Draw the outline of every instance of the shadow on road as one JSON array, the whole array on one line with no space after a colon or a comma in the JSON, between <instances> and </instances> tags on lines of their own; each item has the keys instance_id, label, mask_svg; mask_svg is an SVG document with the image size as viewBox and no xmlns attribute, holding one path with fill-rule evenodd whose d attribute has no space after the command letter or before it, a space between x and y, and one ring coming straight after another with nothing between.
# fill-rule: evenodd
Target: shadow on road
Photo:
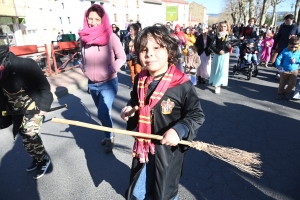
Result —
<instances>
[{"instance_id":1,"label":"shadow on road","mask_svg":"<svg viewBox=\"0 0 300 200\"><path fill-rule=\"evenodd\" d=\"M40 199L39 194L37 187L37 180L33 179L34 172L26 172L26 168L32 160L30 156L26 152L23 147L22 138L18 135L14 145L12 149L5 154L1 161L0 170L0 199L12 199L10 200L17 199L23 199L30 196L30 199ZM11 132L11 138L13 141L13 136Z\"/></svg>"},{"instance_id":2,"label":"shadow on road","mask_svg":"<svg viewBox=\"0 0 300 200\"><path fill-rule=\"evenodd\" d=\"M204 125L199 130L196 140L227 147L232 147L244 150L250 152L257 152L261 154L263 176L259 179L242 172L221 160L215 159L203 152L192 149L186 154L185 168L180 183L194 195L198 200L211 199L223 199L227 200L238 199L300 199L299 189L300 185L300 174L297 172L300 167L300 160L298 159L300 155L300 138L299 136L300 124L298 120L284 116L260 110L243 105L232 103L224 102L225 106L220 105L216 103L202 99L201 102L206 118Z\"/></svg>"},{"instance_id":3,"label":"shadow on road","mask_svg":"<svg viewBox=\"0 0 300 200\"><path fill-rule=\"evenodd\" d=\"M96 188L104 181L110 184L113 189L120 195L124 196L126 188L128 184L129 176L129 170L128 166L121 162L115 157L114 153L107 154L104 152L104 148L100 143L104 136L104 132L85 128L81 128L73 126L69 126L65 131L67 132L71 132L73 135L79 148L83 149L85 156L88 169L91 177ZM58 99L58 101L61 105L67 103L68 103L68 109L61 113L63 118L73 120L94 124L98 124L99 123L93 120L90 112L83 102L81 102L81 99L71 94L69 94L67 99L63 98ZM125 146L119 145L115 148L120 148L127 150Z\"/></svg>"}]
</instances>

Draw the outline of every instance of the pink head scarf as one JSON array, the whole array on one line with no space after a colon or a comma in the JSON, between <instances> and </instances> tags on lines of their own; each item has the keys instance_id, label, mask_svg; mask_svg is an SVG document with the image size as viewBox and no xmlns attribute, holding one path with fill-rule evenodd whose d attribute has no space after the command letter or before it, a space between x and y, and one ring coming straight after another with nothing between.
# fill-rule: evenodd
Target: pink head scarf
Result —
<instances>
[{"instance_id":1,"label":"pink head scarf","mask_svg":"<svg viewBox=\"0 0 300 200\"><path fill-rule=\"evenodd\" d=\"M85 11L84 17L83 28L83 29L78 32L79 35L82 42L83 42L90 45L98 45L100 46L107 45L109 41L111 34L113 33L108 16L103 7L97 4L95 4L91 7L98 7L103 10L104 14L102 18L102 21L100 25L99 26L95 26L90 28L88 24L86 15L88 11Z\"/></svg>"}]
</instances>

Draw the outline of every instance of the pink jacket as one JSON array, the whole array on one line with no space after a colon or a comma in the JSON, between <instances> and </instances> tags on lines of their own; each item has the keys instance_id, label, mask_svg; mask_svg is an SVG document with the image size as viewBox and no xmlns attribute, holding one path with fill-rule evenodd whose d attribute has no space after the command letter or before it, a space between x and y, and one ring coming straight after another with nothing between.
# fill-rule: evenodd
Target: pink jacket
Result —
<instances>
[{"instance_id":1,"label":"pink jacket","mask_svg":"<svg viewBox=\"0 0 300 200\"><path fill-rule=\"evenodd\" d=\"M84 45L82 49L82 60L83 64L82 69L86 77L91 81L95 83L103 82L108 81L112 79L117 77L117 72L126 61L126 56L123 48L119 38L115 34L111 34L108 44L104 46L88 45Z\"/></svg>"},{"instance_id":2,"label":"pink jacket","mask_svg":"<svg viewBox=\"0 0 300 200\"><path fill-rule=\"evenodd\" d=\"M260 60L263 61L269 62L271 57L271 52L274 42L273 38L266 38L262 41L261 45L262 47L262 51L261 55ZM270 44L270 46L266 46L266 42L269 42Z\"/></svg>"}]
</instances>

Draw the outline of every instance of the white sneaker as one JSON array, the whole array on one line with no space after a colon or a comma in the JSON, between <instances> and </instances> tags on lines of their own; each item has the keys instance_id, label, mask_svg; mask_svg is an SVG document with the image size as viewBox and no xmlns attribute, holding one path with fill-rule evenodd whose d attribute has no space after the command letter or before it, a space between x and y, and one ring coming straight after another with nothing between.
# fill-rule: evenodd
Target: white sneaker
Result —
<instances>
[{"instance_id":1,"label":"white sneaker","mask_svg":"<svg viewBox=\"0 0 300 200\"><path fill-rule=\"evenodd\" d=\"M221 90L220 86L217 86L215 89L215 93L218 94L220 93L220 88Z\"/></svg>"}]
</instances>

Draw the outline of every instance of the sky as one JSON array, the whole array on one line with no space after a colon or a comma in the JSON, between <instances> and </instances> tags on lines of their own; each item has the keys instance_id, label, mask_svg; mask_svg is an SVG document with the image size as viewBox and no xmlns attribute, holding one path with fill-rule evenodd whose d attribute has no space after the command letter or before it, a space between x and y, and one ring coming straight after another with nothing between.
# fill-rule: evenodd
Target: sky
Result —
<instances>
[{"instance_id":1,"label":"sky","mask_svg":"<svg viewBox=\"0 0 300 200\"><path fill-rule=\"evenodd\" d=\"M221 12L222 12L222 7L224 7L224 0L188 0L186 1L190 3L193 2L193 1L199 4L200 4L204 5L207 9L207 13L212 14L217 14ZM277 12L284 11L290 12L291 10L291 5L292 3L295 5L296 0L285 0L284 2L278 5L277 6ZM272 11L271 7L269 11ZM293 11L294 13L294 9L293 7Z\"/></svg>"}]
</instances>

